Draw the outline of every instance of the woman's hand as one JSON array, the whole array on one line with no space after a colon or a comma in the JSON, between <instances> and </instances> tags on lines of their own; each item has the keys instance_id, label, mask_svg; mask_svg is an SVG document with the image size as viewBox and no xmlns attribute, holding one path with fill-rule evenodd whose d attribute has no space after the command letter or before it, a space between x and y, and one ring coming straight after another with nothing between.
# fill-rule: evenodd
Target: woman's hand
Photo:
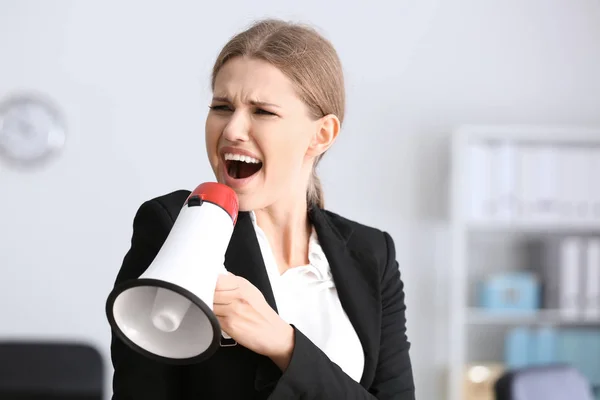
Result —
<instances>
[{"instance_id":1,"label":"woman's hand","mask_svg":"<svg viewBox=\"0 0 600 400\"><path fill-rule=\"evenodd\" d=\"M289 363L294 346L294 329L282 319L269 305L260 291L246 279L230 274L220 275L215 290L213 309L221 325L222 330L243 346L259 354L269 357L281 370L285 370Z\"/></svg>"}]
</instances>

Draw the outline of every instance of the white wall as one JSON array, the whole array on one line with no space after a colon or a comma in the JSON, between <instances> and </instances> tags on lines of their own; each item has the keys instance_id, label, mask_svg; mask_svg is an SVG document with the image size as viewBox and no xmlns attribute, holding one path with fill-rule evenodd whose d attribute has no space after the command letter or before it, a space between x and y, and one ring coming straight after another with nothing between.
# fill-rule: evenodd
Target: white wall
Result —
<instances>
[{"instance_id":1,"label":"white wall","mask_svg":"<svg viewBox=\"0 0 600 400\"><path fill-rule=\"evenodd\" d=\"M70 137L64 155L42 171L24 173L0 164L0 338L15 336L75 337L100 345L108 358L109 331L104 312L105 299L129 244L133 214L143 200L179 188L189 188L212 177L204 156L203 124L209 98L208 75L215 56L228 37L255 18L272 15L314 23L336 44L348 75L348 116L342 137L321 165L329 209L390 231L396 240L398 256L407 286L409 326L419 399L442 400L440 367L445 359L445 320L442 296L446 288L445 273L442 250L430 242L435 235L445 245L440 229L445 219L446 138L450 129L460 123L557 123L600 124L600 0L431 0L360 2L306 0L294 6L275 0L221 2L179 1L111 1L97 2L1 0L0 5L0 96L21 89L36 89L55 97L67 113Z\"/></svg>"}]
</instances>

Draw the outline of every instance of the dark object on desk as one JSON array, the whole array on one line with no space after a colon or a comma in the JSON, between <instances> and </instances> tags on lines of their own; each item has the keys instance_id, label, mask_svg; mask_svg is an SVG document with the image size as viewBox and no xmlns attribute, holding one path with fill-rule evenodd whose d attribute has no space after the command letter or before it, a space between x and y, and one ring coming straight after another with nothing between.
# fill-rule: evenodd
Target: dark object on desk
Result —
<instances>
[{"instance_id":1,"label":"dark object on desk","mask_svg":"<svg viewBox=\"0 0 600 400\"><path fill-rule=\"evenodd\" d=\"M52 343L17 341L13 342L0 342L0 400L103 400L104 368L102 357L96 349L88 345L67 343Z\"/></svg>"},{"instance_id":2,"label":"dark object on desk","mask_svg":"<svg viewBox=\"0 0 600 400\"><path fill-rule=\"evenodd\" d=\"M548 366L530 367L507 372L499 378L494 387L495 391L496 400L594 400L592 393L592 389L589 383L582 374L574 368L567 365L552 365Z\"/></svg>"}]
</instances>

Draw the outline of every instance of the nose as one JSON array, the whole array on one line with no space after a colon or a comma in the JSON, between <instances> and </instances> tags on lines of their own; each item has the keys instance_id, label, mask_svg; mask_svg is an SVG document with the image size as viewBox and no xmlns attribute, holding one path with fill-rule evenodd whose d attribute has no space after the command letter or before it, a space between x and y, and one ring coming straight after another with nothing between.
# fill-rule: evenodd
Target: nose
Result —
<instances>
[{"instance_id":1,"label":"nose","mask_svg":"<svg viewBox=\"0 0 600 400\"><path fill-rule=\"evenodd\" d=\"M243 111L239 109L232 113L230 118L225 127L223 133L223 137L227 140L231 142L244 142L249 140L250 128L251 125L248 117L244 113Z\"/></svg>"}]
</instances>

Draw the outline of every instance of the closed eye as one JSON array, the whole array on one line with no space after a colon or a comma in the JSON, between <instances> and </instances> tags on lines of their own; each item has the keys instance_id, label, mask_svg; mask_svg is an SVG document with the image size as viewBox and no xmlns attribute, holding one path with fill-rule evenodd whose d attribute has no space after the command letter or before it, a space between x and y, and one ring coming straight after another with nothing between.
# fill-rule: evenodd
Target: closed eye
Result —
<instances>
[{"instance_id":1,"label":"closed eye","mask_svg":"<svg viewBox=\"0 0 600 400\"><path fill-rule=\"evenodd\" d=\"M257 114L264 115L268 115L275 116L276 114L272 112L262 109L256 109L255 113Z\"/></svg>"},{"instance_id":2,"label":"closed eye","mask_svg":"<svg viewBox=\"0 0 600 400\"><path fill-rule=\"evenodd\" d=\"M230 107L226 105L212 105L208 107L214 111L232 111Z\"/></svg>"},{"instance_id":3,"label":"closed eye","mask_svg":"<svg viewBox=\"0 0 600 400\"><path fill-rule=\"evenodd\" d=\"M208 107L213 111L226 112L230 112L234 111L232 107L228 105L212 105ZM274 113L260 108L256 108L254 111L255 114L265 116L276 116L278 115Z\"/></svg>"}]
</instances>

